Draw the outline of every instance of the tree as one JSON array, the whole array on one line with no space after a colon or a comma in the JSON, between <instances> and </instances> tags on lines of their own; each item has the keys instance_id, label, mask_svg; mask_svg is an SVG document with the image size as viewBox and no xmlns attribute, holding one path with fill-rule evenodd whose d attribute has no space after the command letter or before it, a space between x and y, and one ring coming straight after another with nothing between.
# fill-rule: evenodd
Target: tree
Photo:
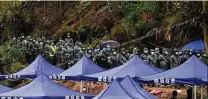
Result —
<instances>
[{"instance_id":1,"label":"tree","mask_svg":"<svg viewBox=\"0 0 208 99\"><path fill-rule=\"evenodd\" d=\"M206 49L206 53L208 53L208 32L207 19L207 13L208 9L207 11L208 6L207 8L207 2L206 1L202 1L203 7L203 30L204 38Z\"/></svg>"}]
</instances>

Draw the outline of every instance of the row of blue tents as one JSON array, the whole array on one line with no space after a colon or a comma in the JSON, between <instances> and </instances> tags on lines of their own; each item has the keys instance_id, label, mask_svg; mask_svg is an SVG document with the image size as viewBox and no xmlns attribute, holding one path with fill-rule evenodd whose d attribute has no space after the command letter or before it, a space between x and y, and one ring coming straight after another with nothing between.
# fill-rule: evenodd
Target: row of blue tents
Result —
<instances>
[{"instance_id":1,"label":"row of blue tents","mask_svg":"<svg viewBox=\"0 0 208 99\"><path fill-rule=\"evenodd\" d=\"M64 87L54 82L50 79L45 74L41 73L39 76L30 83L24 86L17 89L13 90L10 88L4 86L0 86L0 95L1 99L47 99L156 99L156 97L149 93L144 89L139 86L130 76L127 76L120 82L116 80L115 80L110 84L101 92L97 95L86 94L74 91L70 89Z\"/></svg>"},{"instance_id":2,"label":"row of blue tents","mask_svg":"<svg viewBox=\"0 0 208 99\"><path fill-rule=\"evenodd\" d=\"M183 84L192 84L196 85L201 84L207 84L208 74L208 67L203 63L195 56L194 55L184 63L180 65L175 68L165 71L157 68L143 61L140 57L136 55L129 61L123 65L113 68L114 69L105 70L99 66L98 66L86 56L84 56L73 66L65 71L59 68L48 63L42 56L38 56L29 66L22 70L16 73L9 75L1 75L1 79L6 79L27 78L35 78L38 74L43 73L44 73L52 79L61 80L84 80L91 81L112 82L113 80L114 79L121 80L127 75L136 80L138 80L143 83L161 83L168 84L172 83Z\"/></svg>"},{"instance_id":3,"label":"row of blue tents","mask_svg":"<svg viewBox=\"0 0 208 99\"><path fill-rule=\"evenodd\" d=\"M119 76L120 77L125 77L126 75L125 71L126 72L130 72L128 70L124 70L127 69L133 69L134 67L137 69L133 70L136 72L131 72L136 74L131 74L131 76L135 77L152 74L162 72L163 70L158 69L148 64L147 64L137 56L136 56L131 60L125 64L119 67L113 68L115 69L107 70L105 71L104 69L98 66L93 62L86 56L84 56L72 67L65 71L57 67L52 65L45 60L42 56L38 56L29 66L22 70L16 73L9 75L0 75L0 79L13 78L11 79L18 78L35 78L38 73L42 72L49 76L56 75L62 76L63 77L67 77L64 79L80 79L82 76L87 75L87 77L92 77L97 76L101 77L106 75L106 73L108 77L109 75L115 77ZM199 41L195 41L188 44L182 48L182 50L189 49L201 50L205 49L204 42L205 41L200 40ZM111 75L111 72L115 74ZM103 72L102 73L98 73L99 72ZM97 74L95 74L93 73L97 73ZM89 74L94 74L92 75ZM120 70L121 68L121 72Z\"/></svg>"},{"instance_id":4,"label":"row of blue tents","mask_svg":"<svg viewBox=\"0 0 208 99\"><path fill-rule=\"evenodd\" d=\"M0 85L0 95L1 99L93 99L152 99L156 99L155 97L140 87L135 81L142 83L178 84L184 84L199 85L203 84L208 85L208 67L203 63L195 56L193 56L188 60L184 63L180 65L175 68L165 71L157 68L143 61L139 56L135 56L129 61L123 65L113 68L114 69L105 70L91 61L88 57L84 56L73 66L65 71L57 67L52 65L45 60L42 56L38 56L29 66L22 70L16 73L9 75L0 75L0 79L22 79L26 78L35 79L29 84L14 90L10 88ZM74 91L70 89L64 87L52 81L51 79L64 80L83 80L94 81L111 82L111 84L100 93L97 95L86 94L79 92Z\"/></svg>"},{"instance_id":5,"label":"row of blue tents","mask_svg":"<svg viewBox=\"0 0 208 99\"><path fill-rule=\"evenodd\" d=\"M3 87L2 86L0 90L2 90L5 92L0 94L1 99L36 99L71 99L91 99L95 96L94 95L86 94L74 91L70 89L64 87L54 82L43 73L42 72L39 76L30 83L24 86L14 90L8 89L6 88L8 87ZM2 88L3 88L5 89L3 90Z\"/></svg>"}]
</instances>

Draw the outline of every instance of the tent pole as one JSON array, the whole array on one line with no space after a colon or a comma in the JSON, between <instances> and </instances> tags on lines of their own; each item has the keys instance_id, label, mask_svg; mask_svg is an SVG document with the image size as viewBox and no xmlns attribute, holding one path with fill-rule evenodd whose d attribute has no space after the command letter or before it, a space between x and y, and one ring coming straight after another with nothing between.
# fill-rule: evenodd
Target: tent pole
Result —
<instances>
[{"instance_id":1,"label":"tent pole","mask_svg":"<svg viewBox=\"0 0 208 99\"><path fill-rule=\"evenodd\" d=\"M196 99L196 85L194 85L194 99Z\"/></svg>"},{"instance_id":2,"label":"tent pole","mask_svg":"<svg viewBox=\"0 0 208 99\"><path fill-rule=\"evenodd\" d=\"M87 89L87 93L89 93L89 82L87 82L87 86L86 87Z\"/></svg>"},{"instance_id":3,"label":"tent pole","mask_svg":"<svg viewBox=\"0 0 208 99\"><path fill-rule=\"evenodd\" d=\"M80 87L80 91L82 94L83 90L83 81L81 79Z\"/></svg>"},{"instance_id":4,"label":"tent pole","mask_svg":"<svg viewBox=\"0 0 208 99\"><path fill-rule=\"evenodd\" d=\"M201 99L203 99L203 86L201 84Z\"/></svg>"}]
</instances>

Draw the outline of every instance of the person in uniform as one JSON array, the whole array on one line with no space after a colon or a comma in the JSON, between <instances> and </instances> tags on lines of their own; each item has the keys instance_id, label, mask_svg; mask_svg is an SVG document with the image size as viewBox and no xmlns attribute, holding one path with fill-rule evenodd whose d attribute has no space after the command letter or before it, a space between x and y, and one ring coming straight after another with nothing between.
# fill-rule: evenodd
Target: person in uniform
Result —
<instances>
[{"instance_id":1,"label":"person in uniform","mask_svg":"<svg viewBox=\"0 0 208 99\"><path fill-rule=\"evenodd\" d=\"M66 46L66 50L65 59L66 61L73 60L73 56L72 58L73 52L73 48L72 48L68 45Z\"/></svg>"},{"instance_id":2,"label":"person in uniform","mask_svg":"<svg viewBox=\"0 0 208 99\"><path fill-rule=\"evenodd\" d=\"M44 41L40 41L39 44L40 44L39 49L39 51L42 55L44 47L45 46Z\"/></svg>"},{"instance_id":3,"label":"person in uniform","mask_svg":"<svg viewBox=\"0 0 208 99\"><path fill-rule=\"evenodd\" d=\"M120 65L119 60L118 61L119 56L117 52L115 50L112 54L111 58L113 63L111 67L114 67Z\"/></svg>"},{"instance_id":4,"label":"person in uniform","mask_svg":"<svg viewBox=\"0 0 208 99\"><path fill-rule=\"evenodd\" d=\"M206 53L204 52L200 53L202 54L201 57L198 58L205 64L208 65L208 57Z\"/></svg>"},{"instance_id":5,"label":"person in uniform","mask_svg":"<svg viewBox=\"0 0 208 99\"><path fill-rule=\"evenodd\" d=\"M108 64L109 57L107 55L107 49L105 48L103 48L99 53L98 55L100 56L100 66L102 66L107 69L109 69L110 68Z\"/></svg>"},{"instance_id":6,"label":"person in uniform","mask_svg":"<svg viewBox=\"0 0 208 99\"><path fill-rule=\"evenodd\" d=\"M190 58L189 55L189 51L187 50L184 52L183 53L181 57L181 61L180 64L184 63L186 61Z\"/></svg>"},{"instance_id":7,"label":"person in uniform","mask_svg":"<svg viewBox=\"0 0 208 99\"><path fill-rule=\"evenodd\" d=\"M66 41L67 45L72 46L74 45L73 39L71 38L70 33L67 33L67 37L65 39L65 43Z\"/></svg>"},{"instance_id":8,"label":"person in uniform","mask_svg":"<svg viewBox=\"0 0 208 99\"><path fill-rule=\"evenodd\" d=\"M166 66L165 65L167 64L167 60L165 58L161 53L160 55L160 49L156 47L155 50L154 58L156 59L156 65L155 65L157 68L166 69Z\"/></svg>"},{"instance_id":9,"label":"person in uniform","mask_svg":"<svg viewBox=\"0 0 208 99\"><path fill-rule=\"evenodd\" d=\"M135 48L134 47L133 52L129 57L129 60L134 57L134 56L138 54L138 50L139 49Z\"/></svg>"},{"instance_id":10,"label":"person in uniform","mask_svg":"<svg viewBox=\"0 0 208 99\"><path fill-rule=\"evenodd\" d=\"M170 51L167 49L165 49L163 54L165 58L167 61L165 68L166 66L166 70L169 69L171 69L170 64Z\"/></svg>"},{"instance_id":11,"label":"person in uniform","mask_svg":"<svg viewBox=\"0 0 208 99\"><path fill-rule=\"evenodd\" d=\"M18 44L17 39L15 36L14 34L12 40L11 45L15 45Z\"/></svg>"},{"instance_id":12,"label":"person in uniform","mask_svg":"<svg viewBox=\"0 0 208 99\"><path fill-rule=\"evenodd\" d=\"M119 65L121 65L127 62L128 60L129 59L125 56L126 54L125 50L123 51L119 53L118 53L117 57L119 61Z\"/></svg>"},{"instance_id":13,"label":"person in uniform","mask_svg":"<svg viewBox=\"0 0 208 99\"><path fill-rule=\"evenodd\" d=\"M147 58L147 62L152 65L156 66L156 59L154 53L155 55L155 53L154 49L150 49L150 53Z\"/></svg>"},{"instance_id":14,"label":"person in uniform","mask_svg":"<svg viewBox=\"0 0 208 99\"><path fill-rule=\"evenodd\" d=\"M164 53L161 54L160 52L157 52L158 54L156 58L156 60L158 63L157 62L158 68L164 69L162 70L167 70L168 68L169 62L168 58L165 57ZM167 53L166 49L165 52L166 53ZM163 50L164 50L164 49L163 48Z\"/></svg>"},{"instance_id":15,"label":"person in uniform","mask_svg":"<svg viewBox=\"0 0 208 99\"><path fill-rule=\"evenodd\" d=\"M176 50L175 54L171 55L170 60L170 64L171 68L174 68L178 66L179 64L179 52L177 51Z\"/></svg>"},{"instance_id":16,"label":"person in uniform","mask_svg":"<svg viewBox=\"0 0 208 99\"><path fill-rule=\"evenodd\" d=\"M147 62L147 58L149 53L148 50L148 48L144 48L143 51L143 52L140 56L143 60Z\"/></svg>"},{"instance_id":17,"label":"person in uniform","mask_svg":"<svg viewBox=\"0 0 208 99\"><path fill-rule=\"evenodd\" d=\"M38 56L40 54L38 49L39 47L40 46L38 41L36 39L34 46L35 57L36 56Z\"/></svg>"},{"instance_id":18,"label":"person in uniform","mask_svg":"<svg viewBox=\"0 0 208 99\"><path fill-rule=\"evenodd\" d=\"M88 50L86 54L86 56L88 56L91 60L93 57L93 53L91 49L89 47Z\"/></svg>"}]
</instances>

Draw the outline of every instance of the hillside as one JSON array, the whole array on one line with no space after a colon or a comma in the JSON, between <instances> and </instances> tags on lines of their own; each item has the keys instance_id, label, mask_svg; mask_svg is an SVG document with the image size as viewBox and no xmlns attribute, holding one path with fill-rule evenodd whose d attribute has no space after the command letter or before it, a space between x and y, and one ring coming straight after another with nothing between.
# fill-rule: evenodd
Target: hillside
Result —
<instances>
[{"instance_id":1,"label":"hillside","mask_svg":"<svg viewBox=\"0 0 208 99\"><path fill-rule=\"evenodd\" d=\"M1 0L0 5L0 74L10 74L20 70L30 63L25 61L25 57L21 50L22 49L14 49L10 43L14 36L18 37L22 35L28 36L39 37L45 36L47 38L51 38L55 40L60 36L64 36L69 32L75 40L79 40L87 46L93 47L105 40L115 40L120 42L122 46L128 49L132 49L136 45L140 50L145 47L152 48L156 47L167 48L180 48L185 44L193 40L203 39L202 26L202 2L193 2L189 1L185 2L177 1L166 1L162 2L154 1L135 1L115 2L87 1L83 2L73 1L68 2L66 1L39 1L35 2L11 1L6 2ZM23 83L21 82L14 82L6 81L5 83L10 86L16 87L14 83Z\"/></svg>"},{"instance_id":2,"label":"hillside","mask_svg":"<svg viewBox=\"0 0 208 99\"><path fill-rule=\"evenodd\" d=\"M134 39L139 38L145 35L152 29L157 28L160 33L155 37L150 37L150 39L155 38L150 42L159 45L163 45L163 42L169 42L171 43L164 46L165 47L170 47L174 46L179 47L192 39L199 39L202 35L202 30L200 26L200 20L194 20L192 19L200 15L202 7L201 2L147 2L143 1L133 2L89 2L91 1L85 2L62 2L52 2L42 1L40 2L0 2L1 8L1 15L0 19L1 29L1 42L11 39L13 35L19 36L22 34L35 36L36 37L41 36L45 36L55 38L60 35L64 35L68 32L72 32L74 37L78 39L87 44L94 45L98 43L103 40L112 39L116 40L122 43ZM140 47L148 46L151 44L143 42L138 42L132 44ZM188 22L183 25L183 23L187 20L192 20L194 22ZM180 26L176 26L172 30L171 27L176 25L179 24ZM170 42L179 41L176 43L172 43ZM188 11L193 8L194 10ZM196 33L201 35L195 35ZM185 41L181 41L182 38Z\"/></svg>"}]
</instances>

